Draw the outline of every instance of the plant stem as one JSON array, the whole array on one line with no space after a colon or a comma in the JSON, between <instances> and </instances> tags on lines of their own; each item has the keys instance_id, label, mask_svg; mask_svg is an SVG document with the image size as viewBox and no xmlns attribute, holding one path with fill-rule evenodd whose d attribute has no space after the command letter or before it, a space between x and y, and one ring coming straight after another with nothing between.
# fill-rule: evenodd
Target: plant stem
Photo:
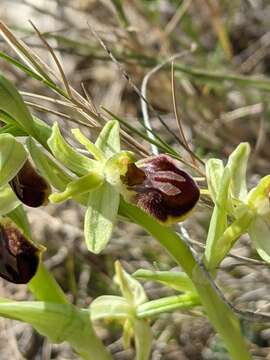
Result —
<instances>
[{"instance_id":1,"label":"plant stem","mask_svg":"<svg viewBox=\"0 0 270 360\"><path fill-rule=\"evenodd\" d=\"M215 290L204 272L196 262L190 250L184 241L171 229L160 224L154 219L138 208L121 200L120 209L121 215L127 216L142 227L156 239L168 252L184 270L193 282L196 288L209 319L216 330L222 338L227 349L231 356L232 360L252 360L251 356L248 351L245 341L241 334L240 325L236 316Z\"/></svg>"}]
</instances>

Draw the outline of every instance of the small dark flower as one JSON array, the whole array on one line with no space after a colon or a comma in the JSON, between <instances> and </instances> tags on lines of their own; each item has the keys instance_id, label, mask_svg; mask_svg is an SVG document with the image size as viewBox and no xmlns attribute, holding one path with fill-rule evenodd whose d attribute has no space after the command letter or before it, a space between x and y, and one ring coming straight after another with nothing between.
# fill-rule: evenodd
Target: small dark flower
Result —
<instances>
[{"instance_id":1,"label":"small dark flower","mask_svg":"<svg viewBox=\"0 0 270 360\"><path fill-rule=\"evenodd\" d=\"M48 204L48 197L51 193L51 187L44 178L40 175L38 173L28 159L23 166L14 178L10 182L10 184L17 197L26 205L32 207L37 207Z\"/></svg>"},{"instance_id":2,"label":"small dark flower","mask_svg":"<svg viewBox=\"0 0 270 360\"><path fill-rule=\"evenodd\" d=\"M42 249L27 239L14 223L9 220L1 222L0 227L0 276L5 279L13 283L20 284L25 284L29 282L36 272L39 264L40 256Z\"/></svg>"},{"instance_id":3,"label":"small dark flower","mask_svg":"<svg viewBox=\"0 0 270 360\"><path fill-rule=\"evenodd\" d=\"M167 155L158 155L139 161L136 165L133 163L129 164L127 172L122 180L131 196L131 201L135 202L137 206L141 208L161 222L170 224L178 221L184 219L187 215L195 206L200 196L200 191L197 185L190 175L180 168L180 163L176 160Z\"/></svg>"}]
</instances>

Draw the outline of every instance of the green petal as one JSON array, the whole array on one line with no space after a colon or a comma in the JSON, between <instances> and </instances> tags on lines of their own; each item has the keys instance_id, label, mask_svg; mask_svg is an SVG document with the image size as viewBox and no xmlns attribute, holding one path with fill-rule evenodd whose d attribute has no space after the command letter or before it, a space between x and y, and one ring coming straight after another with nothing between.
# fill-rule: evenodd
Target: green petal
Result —
<instances>
[{"instance_id":1,"label":"green petal","mask_svg":"<svg viewBox=\"0 0 270 360\"><path fill-rule=\"evenodd\" d=\"M97 160L103 161L104 159L104 157L102 151L94 144L84 135L83 135L79 129L72 129L71 131L74 136L77 140L79 142L86 147L86 148L95 158Z\"/></svg>"},{"instance_id":2,"label":"green petal","mask_svg":"<svg viewBox=\"0 0 270 360\"><path fill-rule=\"evenodd\" d=\"M119 129L119 125L118 121L114 120L110 120L112 121L107 122L105 126L104 126L97 139L95 144L101 151L107 159L120 151L120 140Z\"/></svg>"},{"instance_id":3,"label":"green petal","mask_svg":"<svg viewBox=\"0 0 270 360\"><path fill-rule=\"evenodd\" d=\"M131 317L132 313L132 309L130 305L127 300L122 297L117 296L105 295L106 296L101 296L96 299L92 302L90 306L91 318L93 320L104 319L113 320L111 319L121 320L125 320L130 317Z\"/></svg>"},{"instance_id":4,"label":"green petal","mask_svg":"<svg viewBox=\"0 0 270 360\"><path fill-rule=\"evenodd\" d=\"M118 192L109 183L105 182L100 188L94 191L89 194L88 207L85 215L84 230L86 244L88 249L96 254L101 252L106 246L111 236L118 211L120 196Z\"/></svg>"},{"instance_id":5,"label":"green petal","mask_svg":"<svg viewBox=\"0 0 270 360\"><path fill-rule=\"evenodd\" d=\"M122 267L120 262L116 260L115 265L115 279L117 283L120 287L122 293L126 300L134 306L140 305L141 304L147 301L147 297L144 290L142 285L133 277L125 271Z\"/></svg>"},{"instance_id":6,"label":"green petal","mask_svg":"<svg viewBox=\"0 0 270 360\"><path fill-rule=\"evenodd\" d=\"M52 130L52 134L48 141L48 145L56 159L59 161L69 169L78 175L84 175L95 168L96 168L97 162L84 156L80 154L71 147L64 139L61 134L57 123L54 123Z\"/></svg>"},{"instance_id":7,"label":"green petal","mask_svg":"<svg viewBox=\"0 0 270 360\"><path fill-rule=\"evenodd\" d=\"M261 258L267 262L270 263L270 226L268 222L262 218L258 216L252 222L249 228L249 233L250 237L253 242L258 253Z\"/></svg>"},{"instance_id":8,"label":"green petal","mask_svg":"<svg viewBox=\"0 0 270 360\"><path fill-rule=\"evenodd\" d=\"M0 188L14 178L25 162L27 158L27 154L22 144L17 141L12 135L6 134L0 134Z\"/></svg>"},{"instance_id":9,"label":"green petal","mask_svg":"<svg viewBox=\"0 0 270 360\"><path fill-rule=\"evenodd\" d=\"M79 195L84 194L96 189L102 185L104 179L103 178L99 173L95 172L91 172L81 177L80 178L69 183L64 191L60 193L55 193L49 196L49 200L55 203L65 201L71 198Z\"/></svg>"}]
</instances>

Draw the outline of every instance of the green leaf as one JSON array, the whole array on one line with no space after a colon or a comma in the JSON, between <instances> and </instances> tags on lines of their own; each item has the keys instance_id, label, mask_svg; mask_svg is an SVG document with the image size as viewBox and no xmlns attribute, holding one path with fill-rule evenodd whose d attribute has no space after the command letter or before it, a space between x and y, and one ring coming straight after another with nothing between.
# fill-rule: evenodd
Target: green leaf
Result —
<instances>
[{"instance_id":1,"label":"green leaf","mask_svg":"<svg viewBox=\"0 0 270 360\"><path fill-rule=\"evenodd\" d=\"M138 269L132 276L136 278L137 279L141 279L151 281L155 281L159 282L176 290L182 292L196 292L196 291L192 282L189 278L184 272L168 271L154 271L142 269Z\"/></svg>"},{"instance_id":2,"label":"green leaf","mask_svg":"<svg viewBox=\"0 0 270 360\"><path fill-rule=\"evenodd\" d=\"M83 175L96 168L97 162L82 155L75 151L64 139L61 134L57 123L54 123L51 136L48 141L48 145L56 159L73 172L80 176Z\"/></svg>"},{"instance_id":3,"label":"green leaf","mask_svg":"<svg viewBox=\"0 0 270 360\"><path fill-rule=\"evenodd\" d=\"M14 178L23 165L27 159L27 154L22 144L16 141L16 140L12 135L6 134L1 134L0 137L0 187L4 186L7 183Z\"/></svg>"},{"instance_id":4,"label":"green leaf","mask_svg":"<svg viewBox=\"0 0 270 360\"><path fill-rule=\"evenodd\" d=\"M232 197L240 200L245 201L247 197L246 173L247 169L247 165L250 152L250 145L247 143L240 143L237 147L229 157L228 161L227 166L230 170L231 174L231 183L230 188Z\"/></svg>"},{"instance_id":5,"label":"green leaf","mask_svg":"<svg viewBox=\"0 0 270 360\"><path fill-rule=\"evenodd\" d=\"M88 202L88 207L85 215L84 228L85 239L87 247L89 250L97 254L101 252L106 246L111 236L118 211L120 196L113 186L106 182L101 187L93 192L90 192Z\"/></svg>"},{"instance_id":6,"label":"green leaf","mask_svg":"<svg viewBox=\"0 0 270 360\"><path fill-rule=\"evenodd\" d=\"M4 186L0 188L0 216L8 214L10 212L20 205L20 202L9 185L4 185Z\"/></svg>"},{"instance_id":7,"label":"green leaf","mask_svg":"<svg viewBox=\"0 0 270 360\"><path fill-rule=\"evenodd\" d=\"M41 175L55 188L59 190L64 191L68 183L70 183L74 178L69 175L44 152L41 148L37 146L32 138L28 138L27 143L27 147L36 166Z\"/></svg>"},{"instance_id":8,"label":"green leaf","mask_svg":"<svg viewBox=\"0 0 270 360\"><path fill-rule=\"evenodd\" d=\"M147 301L147 297L144 290L142 285L122 268L120 261L116 261L115 264L115 279L120 288L123 295L130 304L136 307L137 306Z\"/></svg>"},{"instance_id":9,"label":"green leaf","mask_svg":"<svg viewBox=\"0 0 270 360\"><path fill-rule=\"evenodd\" d=\"M260 257L267 262L270 263L270 226L268 222L264 219L261 217L257 216L251 223L248 232L251 238Z\"/></svg>"},{"instance_id":10,"label":"green leaf","mask_svg":"<svg viewBox=\"0 0 270 360\"><path fill-rule=\"evenodd\" d=\"M133 310L127 300L122 297L109 295L104 295L106 296L101 296L96 299L91 303L90 308L91 317L92 321L100 319L106 319L110 320L114 319L119 320L125 320L133 315Z\"/></svg>"},{"instance_id":11,"label":"green leaf","mask_svg":"<svg viewBox=\"0 0 270 360\"><path fill-rule=\"evenodd\" d=\"M97 189L98 188L102 185L104 179L102 175L101 175L97 172L91 172L69 183L64 191L60 193L55 193L49 196L50 201L56 203L65 201L73 197L84 194Z\"/></svg>"},{"instance_id":12,"label":"green leaf","mask_svg":"<svg viewBox=\"0 0 270 360\"><path fill-rule=\"evenodd\" d=\"M217 195L219 190L224 170L224 166L222 160L213 158L209 159L206 163L206 176L208 185L208 189L210 193L210 195L213 201L216 202Z\"/></svg>"},{"instance_id":13,"label":"green leaf","mask_svg":"<svg viewBox=\"0 0 270 360\"><path fill-rule=\"evenodd\" d=\"M27 136L27 133L19 127L15 123L13 124L7 124L1 127L0 128L0 134L6 133L10 133L9 134L16 137L21 136Z\"/></svg>"},{"instance_id":14,"label":"green leaf","mask_svg":"<svg viewBox=\"0 0 270 360\"><path fill-rule=\"evenodd\" d=\"M114 120L110 120L112 121L107 122L105 126L104 126L97 139L95 144L97 148L99 148L105 157L105 158L109 158L120 151L120 144L119 125L118 121Z\"/></svg>"},{"instance_id":15,"label":"green leaf","mask_svg":"<svg viewBox=\"0 0 270 360\"><path fill-rule=\"evenodd\" d=\"M88 151L93 155L95 159L99 161L103 161L104 160L104 156L101 150L94 144L84 135L83 135L79 129L72 129L71 131L74 136L77 140L78 142L85 146Z\"/></svg>"},{"instance_id":16,"label":"green leaf","mask_svg":"<svg viewBox=\"0 0 270 360\"><path fill-rule=\"evenodd\" d=\"M223 172L222 179L219 186L217 196L216 203L212 215L210 222L206 244L205 252L204 254L206 265L208 269L212 269L216 267L217 260L216 260L219 255L220 248L222 244L220 239L227 226L227 212L228 194L231 176L228 168L225 168Z\"/></svg>"}]
</instances>

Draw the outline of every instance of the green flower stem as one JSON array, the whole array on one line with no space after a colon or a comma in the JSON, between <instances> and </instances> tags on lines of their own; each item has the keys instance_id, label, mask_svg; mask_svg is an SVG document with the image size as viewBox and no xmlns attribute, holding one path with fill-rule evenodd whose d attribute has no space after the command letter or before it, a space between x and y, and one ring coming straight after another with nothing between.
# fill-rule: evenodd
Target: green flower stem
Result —
<instances>
[{"instance_id":1,"label":"green flower stem","mask_svg":"<svg viewBox=\"0 0 270 360\"><path fill-rule=\"evenodd\" d=\"M239 322L236 316L224 301L220 297L213 288L209 280L201 268L197 264L190 250L183 240L171 229L162 225L135 206L128 204L122 200L120 206L120 214L128 217L141 226L157 240L168 252L183 269L193 282L197 290L198 294L210 321L222 338L227 349L231 356L232 360L250 360L252 359L247 348L245 341L241 334Z\"/></svg>"}]
</instances>

